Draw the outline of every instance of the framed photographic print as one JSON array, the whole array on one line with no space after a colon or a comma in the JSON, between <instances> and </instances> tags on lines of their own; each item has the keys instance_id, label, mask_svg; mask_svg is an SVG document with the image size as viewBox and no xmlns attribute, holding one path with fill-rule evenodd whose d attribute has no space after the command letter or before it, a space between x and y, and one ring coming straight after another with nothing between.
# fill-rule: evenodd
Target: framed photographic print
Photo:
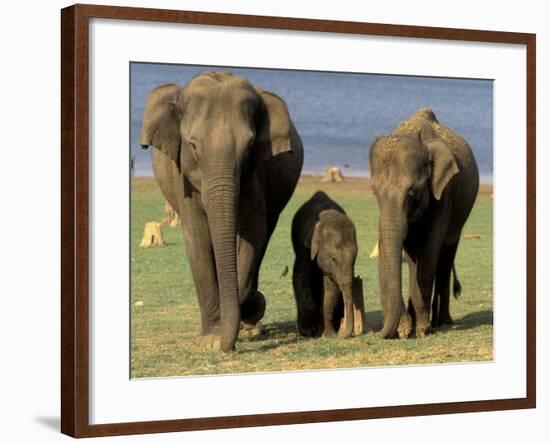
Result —
<instances>
[{"instance_id":1,"label":"framed photographic print","mask_svg":"<svg viewBox=\"0 0 550 442\"><path fill-rule=\"evenodd\" d=\"M535 35L531 34L103 6L75 5L62 10L62 433L83 437L529 408L536 406L535 168Z\"/></svg>"}]
</instances>

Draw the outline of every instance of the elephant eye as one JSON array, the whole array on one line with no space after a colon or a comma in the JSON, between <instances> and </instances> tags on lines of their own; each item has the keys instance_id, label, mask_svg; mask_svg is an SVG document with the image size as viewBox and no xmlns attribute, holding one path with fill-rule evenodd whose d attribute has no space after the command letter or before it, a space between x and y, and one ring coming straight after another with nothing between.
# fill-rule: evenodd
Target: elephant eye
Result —
<instances>
[{"instance_id":1,"label":"elephant eye","mask_svg":"<svg viewBox=\"0 0 550 442\"><path fill-rule=\"evenodd\" d=\"M410 187L407 192L407 195L410 197L414 197L416 193L415 192L414 188Z\"/></svg>"}]
</instances>

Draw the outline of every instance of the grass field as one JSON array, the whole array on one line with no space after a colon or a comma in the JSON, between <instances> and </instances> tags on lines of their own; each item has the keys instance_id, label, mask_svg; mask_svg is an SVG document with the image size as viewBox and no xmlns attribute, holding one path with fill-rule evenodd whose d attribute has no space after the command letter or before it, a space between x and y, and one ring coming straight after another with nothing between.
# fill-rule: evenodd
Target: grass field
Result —
<instances>
[{"instance_id":1,"label":"grass field","mask_svg":"<svg viewBox=\"0 0 550 442\"><path fill-rule=\"evenodd\" d=\"M190 375L412 364L425 364L492 360L493 356L493 234L492 189L487 186L482 188L472 213L464 229L464 233L480 234L482 238L461 240L455 265L463 288L463 295L457 300L451 299L451 312L456 324L442 328L424 339L382 340L373 332L346 340L332 338L306 339L297 334L295 325L296 311L293 295L291 271L294 259L290 237L291 220L298 207L320 188L342 205L356 225L359 245L356 273L363 278L368 325L375 331L382 326L382 313L379 300L376 259L368 258L377 238L377 206L366 179L348 179L342 184L321 184L318 177L302 177L294 195L281 216L262 265L259 289L266 295L267 309L263 321L267 334L248 339L238 339L236 352L225 354L201 349L192 344L199 330L199 311L190 272L184 250L181 228L163 227L166 248L138 248L145 222L162 219L164 201L153 178L134 178L132 183L131 244L132 249L131 304L131 376L135 378ZM290 270L285 277L280 277L286 265Z\"/></svg>"}]
</instances>

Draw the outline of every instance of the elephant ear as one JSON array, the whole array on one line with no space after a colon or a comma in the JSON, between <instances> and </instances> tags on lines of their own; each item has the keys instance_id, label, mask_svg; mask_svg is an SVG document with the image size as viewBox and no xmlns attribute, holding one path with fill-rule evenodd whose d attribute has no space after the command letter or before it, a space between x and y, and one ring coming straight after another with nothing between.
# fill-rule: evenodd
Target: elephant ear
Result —
<instances>
[{"instance_id":1,"label":"elephant ear","mask_svg":"<svg viewBox=\"0 0 550 442\"><path fill-rule=\"evenodd\" d=\"M178 85L172 84L166 84L155 88L149 95L146 102L140 140L141 148L146 148L151 145L161 151L176 164L180 172L180 153L181 145L179 125L180 123L180 112L178 106L178 100L181 89Z\"/></svg>"},{"instance_id":2,"label":"elephant ear","mask_svg":"<svg viewBox=\"0 0 550 442\"><path fill-rule=\"evenodd\" d=\"M425 123L422 127L420 133L420 139L422 143L428 151L431 165L431 186L432 192L436 200L440 200L442 194L445 188L454 175L456 175L459 171L455 158L448 146L442 139L437 137L433 129L429 123Z\"/></svg>"},{"instance_id":3,"label":"elephant ear","mask_svg":"<svg viewBox=\"0 0 550 442\"><path fill-rule=\"evenodd\" d=\"M316 258L318 251L319 240L320 232L320 222L317 222L314 228L314 230L312 236L310 247L311 253L311 260L313 260Z\"/></svg>"},{"instance_id":4,"label":"elephant ear","mask_svg":"<svg viewBox=\"0 0 550 442\"><path fill-rule=\"evenodd\" d=\"M290 138L291 125L292 125L286 104L280 97L273 93L256 87L260 101L260 106L256 129L256 144L265 154L265 158L267 159L285 152L291 152L292 148Z\"/></svg>"}]
</instances>

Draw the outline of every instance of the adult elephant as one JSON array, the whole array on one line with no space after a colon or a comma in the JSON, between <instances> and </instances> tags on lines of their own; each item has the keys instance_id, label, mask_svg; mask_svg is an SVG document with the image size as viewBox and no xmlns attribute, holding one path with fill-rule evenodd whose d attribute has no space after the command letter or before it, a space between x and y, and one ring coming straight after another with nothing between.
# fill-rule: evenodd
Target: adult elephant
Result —
<instances>
[{"instance_id":1,"label":"adult elephant","mask_svg":"<svg viewBox=\"0 0 550 442\"><path fill-rule=\"evenodd\" d=\"M269 240L281 212L292 195L300 175L303 159L302 143L288 112L285 102L277 95L254 86L243 77L225 73L206 72L191 80L183 89L174 84L162 85L153 90L147 98L141 134L141 144L145 149L152 144L152 158L154 174L164 196L181 217L187 253L197 294L201 316L201 332L197 342L200 346L228 351L233 350L242 322L252 328L263 316L265 309L265 297L257 290L259 269Z\"/></svg>"},{"instance_id":2,"label":"adult elephant","mask_svg":"<svg viewBox=\"0 0 550 442\"><path fill-rule=\"evenodd\" d=\"M376 139L371 147L369 159L373 191L377 199L379 208L379 279L384 318L384 324L380 333L383 338L409 336L415 327L417 336L423 336L430 331L430 304L435 281L435 294L433 298L431 327L452 322L449 310L450 277L462 229L473 206L479 188L479 175L477 165L469 144L453 130L439 123L434 113L429 109L420 109L407 120L398 125L393 133ZM402 298L401 271L402 248L407 251L410 277L409 306L407 312ZM455 280L455 295L460 289L460 284Z\"/></svg>"}]
</instances>

